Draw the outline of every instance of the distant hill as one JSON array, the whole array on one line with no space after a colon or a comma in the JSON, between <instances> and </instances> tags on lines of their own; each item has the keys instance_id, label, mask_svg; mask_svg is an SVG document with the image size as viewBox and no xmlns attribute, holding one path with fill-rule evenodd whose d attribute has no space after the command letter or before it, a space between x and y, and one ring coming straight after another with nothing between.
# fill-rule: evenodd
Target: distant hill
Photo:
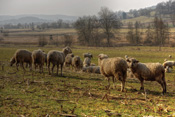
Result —
<instances>
[{"instance_id":1,"label":"distant hill","mask_svg":"<svg viewBox=\"0 0 175 117\"><path fill-rule=\"evenodd\" d=\"M72 22L77 20L78 18L78 16L74 16L58 15L18 15L14 16L4 15L0 15L0 25L9 24L16 24L20 23L22 24L29 23L33 23L31 22L36 23L51 22L56 21L60 19L61 19L67 22Z\"/></svg>"}]
</instances>

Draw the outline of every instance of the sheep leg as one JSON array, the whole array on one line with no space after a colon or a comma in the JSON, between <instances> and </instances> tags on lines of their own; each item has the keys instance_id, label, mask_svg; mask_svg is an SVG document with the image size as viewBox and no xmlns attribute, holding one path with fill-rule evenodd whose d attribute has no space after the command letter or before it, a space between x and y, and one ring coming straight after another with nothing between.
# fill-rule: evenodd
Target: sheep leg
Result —
<instances>
[{"instance_id":1,"label":"sheep leg","mask_svg":"<svg viewBox=\"0 0 175 117\"><path fill-rule=\"evenodd\" d=\"M157 81L162 87L163 89L163 93L162 91L163 94L166 93L166 82L164 81Z\"/></svg>"},{"instance_id":2,"label":"sheep leg","mask_svg":"<svg viewBox=\"0 0 175 117\"><path fill-rule=\"evenodd\" d=\"M37 68L36 64L37 63L34 64L35 68L35 73L36 71L36 66Z\"/></svg>"},{"instance_id":3,"label":"sheep leg","mask_svg":"<svg viewBox=\"0 0 175 117\"><path fill-rule=\"evenodd\" d=\"M124 92L125 82L125 80L120 73L120 76L118 73L118 77L121 82L121 92Z\"/></svg>"},{"instance_id":4,"label":"sheep leg","mask_svg":"<svg viewBox=\"0 0 175 117\"><path fill-rule=\"evenodd\" d=\"M115 81L116 81L115 77L112 77L113 83L113 88L115 89L116 88Z\"/></svg>"},{"instance_id":5,"label":"sheep leg","mask_svg":"<svg viewBox=\"0 0 175 117\"><path fill-rule=\"evenodd\" d=\"M24 67L24 65L22 61L21 63L21 67L22 67L24 71L26 71Z\"/></svg>"},{"instance_id":6,"label":"sheep leg","mask_svg":"<svg viewBox=\"0 0 175 117\"><path fill-rule=\"evenodd\" d=\"M53 73L53 69L54 71L55 64L53 64L52 69L52 75Z\"/></svg>"},{"instance_id":7,"label":"sheep leg","mask_svg":"<svg viewBox=\"0 0 175 117\"><path fill-rule=\"evenodd\" d=\"M42 69L42 65L39 65L40 73L41 74Z\"/></svg>"},{"instance_id":8,"label":"sheep leg","mask_svg":"<svg viewBox=\"0 0 175 117\"><path fill-rule=\"evenodd\" d=\"M61 64L61 75L62 77L62 72L63 64Z\"/></svg>"},{"instance_id":9,"label":"sheep leg","mask_svg":"<svg viewBox=\"0 0 175 117\"><path fill-rule=\"evenodd\" d=\"M30 70L31 72L32 70L32 64L29 64Z\"/></svg>"},{"instance_id":10,"label":"sheep leg","mask_svg":"<svg viewBox=\"0 0 175 117\"><path fill-rule=\"evenodd\" d=\"M107 77L108 81L108 90L110 87L110 79L111 78Z\"/></svg>"},{"instance_id":11,"label":"sheep leg","mask_svg":"<svg viewBox=\"0 0 175 117\"><path fill-rule=\"evenodd\" d=\"M48 66L49 76L50 74L50 62L48 62Z\"/></svg>"},{"instance_id":12,"label":"sheep leg","mask_svg":"<svg viewBox=\"0 0 175 117\"><path fill-rule=\"evenodd\" d=\"M121 92L124 92L125 83L125 79L124 78L121 82Z\"/></svg>"},{"instance_id":13,"label":"sheep leg","mask_svg":"<svg viewBox=\"0 0 175 117\"><path fill-rule=\"evenodd\" d=\"M144 90L144 85L143 84L144 80L142 78L140 79L141 85L140 90Z\"/></svg>"},{"instance_id":14,"label":"sheep leg","mask_svg":"<svg viewBox=\"0 0 175 117\"><path fill-rule=\"evenodd\" d=\"M59 64L57 64L57 75L58 77L59 65Z\"/></svg>"},{"instance_id":15,"label":"sheep leg","mask_svg":"<svg viewBox=\"0 0 175 117\"><path fill-rule=\"evenodd\" d=\"M16 66L17 70L19 70L18 67L19 66L18 62L16 62Z\"/></svg>"}]
</instances>

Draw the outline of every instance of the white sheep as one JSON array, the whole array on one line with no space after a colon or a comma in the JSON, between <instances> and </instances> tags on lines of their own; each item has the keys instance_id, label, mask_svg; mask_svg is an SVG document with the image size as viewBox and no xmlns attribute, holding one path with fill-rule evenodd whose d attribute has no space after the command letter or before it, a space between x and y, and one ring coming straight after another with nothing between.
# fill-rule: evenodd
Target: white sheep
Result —
<instances>
[{"instance_id":1,"label":"white sheep","mask_svg":"<svg viewBox=\"0 0 175 117\"><path fill-rule=\"evenodd\" d=\"M121 91L124 91L125 82L127 75L127 64L125 60L123 58L119 57L112 58L108 58L108 56L103 54L99 54L98 59L100 66L100 70L101 74L105 76L106 78L107 76L109 87L110 85L110 77L112 77L114 83L115 78L121 81L122 82Z\"/></svg>"},{"instance_id":2,"label":"white sheep","mask_svg":"<svg viewBox=\"0 0 175 117\"><path fill-rule=\"evenodd\" d=\"M91 62L91 58L87 57L85 57L83 63L83 67L87 67L90 66Z\"/></svg>"},{"instance_id":3,"label":"white sheep","mask_svg":"<svg viewBox=\"0 0 175 117\"><path fill-rule=\"evenodd\" d=\"M87 67L90 66L91 62L91 58L93 58L93 55L90 53L84 53L83 56L84 56L83 67Z\"/></svg>"},{"instance_id":4,"label":"white sheep","mask_svg":"<svg viewBox=\"0 0 175 117\"><path fill-rule=\"evenodd\" d=\"M32 53L32 60L35 67L35 71L36 69L36 67L39 66L40 72L40 73L43 72L43 68L45 61L45 53L40 49L36 50L35 49Z\"/></svg>"},{"instance_id":5,"label":"white sheep","mask_svg":"<svg viewBox=\"0 0 175 117\"><path fill-rule=\"evenodd\" d=\"M175 61L165 61L163 64L164 68L168 67L173 68L174 65L175 67Z\"/></svg>"},{"instance_id":6,"label":"white sheep","mask_svg":"<svg viewBox=\"0 0 175 117\"><path fill-rule=\"evenodd\" d=\"M79 70L83 67L82 66L81 64L82 64L81 61L80 57L78 56L74 56L72 59L72 66L75 70Z\"/></svg>"},{"instance_id":7,"label":"white sheep","mask_svg":"<svg viewBox=\"0 0 175 117\"><path fill-rule=\"evenodd\" d=\"M32 53L31 52L25 49L18 49L15 53L13 57L11 58L10 62L10 66L12 66L15 62L16 64L17 71L18 69L19 63L23 69L24 70L25 70L24 65L23 66L24 62L27 64L29 64L30 70L31 72L32 68L32 55L31 57Z\"/></svg>"},{"instance_id":8,"label":"white sheep","mask_svg":"<svg viewBox=\"0 0 175 117\"><path fill-rule=\"evenodd\" d=\"M72 53L70 54L68 54L65 59L65 66L67 67L72 66L72 59L74 56L74 54Z\"/></svg>"},{"instance_id":9,"label":"white sheep","mask_svg":"<svg viewBox=\"0 0 175 117\"><path fill-rule=\"evenodd\" d=\"M139 79L141 83L141 87L140 90L144 90L144 86L143 84L144 80L147 81L157 81L160 85L161 83L161 85L163 89L163 94L166 93L166 88L165 73L164 67L159 63L141 63L137 60L133 58L128 58L127 61L132 72L135 76L135 77Z\"/></svg>"},{"instance_id":10,"label":"white sheep","mask_svg":"<svg viewBox=\"0 0 175 117\"><path fill-rule=\"evenodd\" d=\"M63 65L65 61L65 56L67 56L67 54L72 53L72 50L68 47L65 48L64 47L62 51L52 50L48 52L47 57L47 62L48 66L49 74L51 74L50 71L50 62L53 64L52 69L52 73L53 75L53 71L56 64L57 66L57 72L56 72L58 76L58 73L59 65L61 65L61 77L62 75L62 71Z\"/></svg>"},{"instance_id":11,"label":"white sheep","mask_svg":"<svg viewBox=\"0 0 175 117\"><path fill-rule=\"evenodd\" d=\"M93 73L100 74L100 67L98 66L90 66L86 67L83 67L82 71L84 72Z\"/></svg>"},{"instance_id":12,"label":"white sheep","mask_svg":"<svg viewBox=\"0 0 175 117\"><path fill-rule=\"evenodd\" d=\"M101 60L100 61L99 57L102 59L105 59L109 57L105 54L99 54L98 57L98 66L100 66L100 64Z\"/></svg>"}]
</instances>

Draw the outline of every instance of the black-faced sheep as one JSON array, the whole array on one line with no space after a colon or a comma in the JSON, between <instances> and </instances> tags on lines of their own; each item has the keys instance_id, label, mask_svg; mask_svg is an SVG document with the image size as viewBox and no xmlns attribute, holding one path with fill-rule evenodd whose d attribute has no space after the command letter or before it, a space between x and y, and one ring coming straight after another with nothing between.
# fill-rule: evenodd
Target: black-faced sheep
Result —
<instances>
[{"instance_id":1,"label":"black-faced sheep","mask_svg":"<svg viewBox=\"0 0 175 117\"><path fill-rule=\"evenodd\" d=\"M128 58L127 60L128 64L131 69L132 73L136 76L135 77L139 79L141 83L141 88L139 89L144 90L144 86L143 84L144 80L147 81L157 81L160 85L161 83L161 85L163 89L163 94L166 93L166 88L165 73L164 67L159 63L139 63L139 61L133 58Z\"/></svg>"},{"instance_id":2,"label":"black-faced sheep","mask_svg":"<svg viewBox=\"0 0 175 117\"><path fill-rule=\"evenodd\" d=\"M72 50L68 47L64 48L63 48L62 53L61 51L53 50L49 51L47 55L47 62L48 66L49 74L51 74L50 71L50 62L53 64L52 69L52 73L53 75L53 71L56 64L57 66L57 74L58 76L59 65L61 65L61 77L62 75L62 71L63 65L65 61L65 56L66 58L67 54L72 53Z\"/></svg>"},{"instance_id":3,"label":"black-faced sheep","mask_svg":"<svg viewBox=\"0 0 175 117\"><path fill-rule=\"evenodd\" d=\"M40 72L40 73L43 72L43 68L45 61L45 56L44 52L40 49L36 50L35 49L32 53L32 57L33 63L35 67L35 71L37 67L38 66L39 66Z\"/></svg>"},{"instance_id":4,"label":"black-faced sheep","mask_svg":"<svg viewBox=\"0 0 175 117\"><path fill-rule=\"evenodd\" d=\"M113 83L115 79L114 78L115 78L121 81L122 82L121 91L123 92L124 90L125 82L127 75L127 63L123 58L119 57L112 58L108 58L108 56L103 54L100 54L98 57L100 66L100 70L101 74L108 78L108 82L110 87L110 77L112 77L113 79Z\"/></svg>"},{"instance_id":5,"label":"black-faced sheep","mask_svg":"<svg viewBox=\"0 0 175 117\"><path fill-rule=\"evenodd\" d=\"M23 69L24 70L25 70L24 65L24 63L29 64L30 70L32 70L32 55L31 57L32 53L30 51L23 49L18 49L15 53L13 57L11 58L10 63L11 67L15 62L16 64L17 71L18 69L19 63Z\"/></svg>"},{"instance_id":6,"label":"black-faced sheep","mask_svg":"<svg viewBox=\"0 0 175 117\"><path fill-rule=\"evenodd\" d=\"M90 53L83 53L84 58L89 57L89 58L93 58L93 55Z\"/></svg>"}]
</instances>

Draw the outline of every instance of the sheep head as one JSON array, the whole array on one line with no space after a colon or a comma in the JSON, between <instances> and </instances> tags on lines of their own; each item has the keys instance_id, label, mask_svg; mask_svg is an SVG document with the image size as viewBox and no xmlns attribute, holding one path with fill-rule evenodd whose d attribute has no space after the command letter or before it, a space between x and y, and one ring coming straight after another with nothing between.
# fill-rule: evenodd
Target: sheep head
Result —
<instances>
[{"instance_id":1,"label":"sheep head","mask_svg":"<svg viewBox=\"0 0 175 117\"><path fill-rule=\"evenodd\" d=\"M99 54L98 57L101 61L102 60L108 58L108 56L104 54Z\"/></svg>"},{"instance_id":2,"label":"sheep head","mask_svg":"<svg viewBox=\"0 0 175 117\"><path fill-rule=\"evenodd\" d=\"M93 58L93 55L90 53L85 53L83 54L84 58L89 57L89 58Z\"/></svg>"},{"instance_id":3,"label":"sheep head","mask_svg":"<svg viewBox=\"0 0 175 117\"><path fill-rule=\"evenodd\" d=\"M10 61L10 66L12 66L16 61L15 62L15 57L12 57Z\"/></svg>"},{"instance_id":4,"label":"sheep head","mask_svg":"<svg viewBox=\"0 0 175 117\"><path fill-rule=\"evenodd\" d=\"M72 49L71 51L70 47L64 47L66 48L62 48L64 49L62 50L65 56L67 56L67 54L72 53Z\"/></svg>"},{"instance_id":5,"label":"sheep head","mask_svg":"<svg viewBox=\"0 0 175 117\"><path fill-rule=\"evenodd\" d=\"M139 61L134 58L127 58L126 60L129 68L135 68L139 62Z\"/></svg>"}]
</instances>

